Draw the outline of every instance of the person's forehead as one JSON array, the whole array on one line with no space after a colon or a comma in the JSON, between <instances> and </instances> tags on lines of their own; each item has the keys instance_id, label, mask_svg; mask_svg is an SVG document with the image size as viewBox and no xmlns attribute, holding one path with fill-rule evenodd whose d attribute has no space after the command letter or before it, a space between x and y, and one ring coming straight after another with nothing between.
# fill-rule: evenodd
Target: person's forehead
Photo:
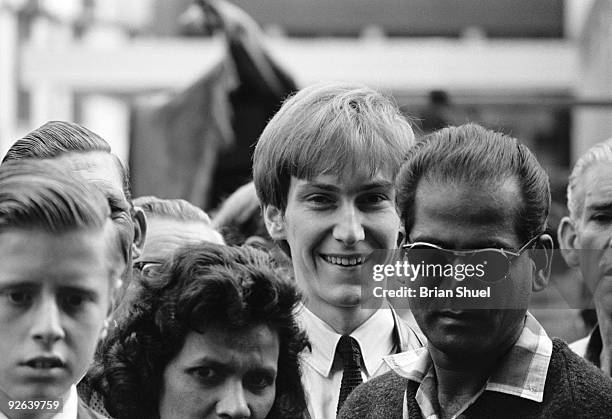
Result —
<instances>
[{"instance_id":1,"label":"person's forehead","mask_svg":"<svg viewBox=\"0 0 612 419\"><path fill-rule=\"evenodd\" d=\"M0 233L0 250L3 256L0 262L1 279L10 279L11 275L29 280L55 280L64 283L79 282L95 284L99 282L106 287L109 274L108 258L106 249L107 241L103 230L78 230L59 234L33 229L12 229Z\"/></svg>"},{"instance_id":2,"label":"person's forehead","mask_svg":"<svg viewBox=\"0 0 612 419\"><path fill-rule=\"evenodd\" d=\"M310 179L299 179L292 176L291 181L291 185L296 189L307 187L321 187L339 190L345 192L357 192L376 187L380 187L393 189L393 181L389 175L381 172L374 174L373 176L368 173L361 173L357 172L350 176L346 176L331 174L322 174Z\"/></svg>"},{"instance_id":3,"label":"person's forehead","mask_svg":"<svg viewBox=\"0 0 612 419\"><path fill-rule=\"evenodd\" d=\"M247 360L246 368L255 363L262 363L271 368L276 368L276 363L279 347L279 335L266 325L259 325L236 330L228 329L221 327L210 327L202 333L192 332L187 336L183 350L184 360L193 362L203 357L216 362L229 364L242 363Z\"/></svg>"},{"instance_id":4,"label":"person's forehead","mask_svg":"<svg viewBox=\"0 0 612 419\"><path fill-rule=\"evenodd\" d=\"M583 207L586 209L596 206L603 206L607 204L612 205L612 162L598 162L587 169L578 184L577 192L578 198L582 200Z\"/></svg>"},{"instance_id":5,"label":"person's forehead","mask_svg":"<svg viewBox=\"0 0 612 419\"><path fill-rule=\"evenodd\" d=\"M153 261L164 260L180 247L189 244L193 244L205 241L222 244L220 235L204 222L176 220L164 217L147 216L147 237L145 241L145 245L140 259L144 261Z\"/></svg>"},{"instance_id":6,"label":"person's forehead","mask_svg":"<svg viewBox=\"0 0 612 419\"><path fill-rule=\"evenodd\" d=\"M489 245L498 245L513 246L517 240L515 226L518 207L521 203L520 188L514 180L499 182L495 185L474 185L458 182L447 183L439 181L422 180L417 187L414 205L414 223L411 231L407 232L411 240L427 239L452 244L456 247L468 248Z\"/></svg>"},{"instance_id":7,"label":"person's forehead","mask_svg":"<svg viewBox=\"0 0 612 419\"><path fill-rule=\"evenodd\" d=\"M123 190L123 179L115 157L109 153L96 151L91 152L76 153L67 153L54 159L54 161L66 166L70 170L77 173L87 180L92 182L101 188L105 192L110 189L120 192L125 198Z\"/></svg>"}]
</instances>

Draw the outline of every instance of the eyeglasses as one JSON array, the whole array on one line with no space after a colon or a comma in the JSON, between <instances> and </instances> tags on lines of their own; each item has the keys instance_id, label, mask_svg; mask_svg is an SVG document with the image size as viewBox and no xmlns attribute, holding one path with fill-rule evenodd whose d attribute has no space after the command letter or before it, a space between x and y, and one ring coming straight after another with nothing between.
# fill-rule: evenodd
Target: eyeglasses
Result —
<instances>
[{"instance_id":1,"label":"eyeglasses","mask_svg":"<svg viewBox=\"0 0 612 419\"><path fill-rule=\"evenodd\" d=\"M160 270L164 262L158 261L137 261L132 264L134 270L139 271L142 275L147 276L154 273L159 273Z\"/></svg>"},{"instance_id":2,"label":"eyeglasses","mask_svg":"<svg viewBox=\"0 0 612 419\"><path fill-rule=\"evenodd\" d=\"M505 279L510 269L513 260L517 258L526 250L531 248L540 237L539 235L531 239L516 252L509 251L504 249L489 248L461 251L445 249L437 245L425 242L414 242L403 246L403 256L407 259L414 265L422 263L428 266L440 266L443 271L446 264L452 264L457 258L461 258L466 265L470 265L476 267L480 266L483 274L475 276L482 281L492 283Z\"/></svg>"}]
</instances>

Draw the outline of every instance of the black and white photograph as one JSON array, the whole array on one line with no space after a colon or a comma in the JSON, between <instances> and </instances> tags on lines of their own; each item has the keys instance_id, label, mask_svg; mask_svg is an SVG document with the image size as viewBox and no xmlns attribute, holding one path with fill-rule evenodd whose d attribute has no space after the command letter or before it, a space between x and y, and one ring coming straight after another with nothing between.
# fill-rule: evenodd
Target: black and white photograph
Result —
<instances>
[{"instance_id":1,"label":"black and white photograph","mask_svg":"<svg viewBox=\"0 0 612 419\"><path fill-rule=\"evenodd\" d=\"M612 0L0 0L0 419L612 419Z\"/></svg>"}]
</instances>

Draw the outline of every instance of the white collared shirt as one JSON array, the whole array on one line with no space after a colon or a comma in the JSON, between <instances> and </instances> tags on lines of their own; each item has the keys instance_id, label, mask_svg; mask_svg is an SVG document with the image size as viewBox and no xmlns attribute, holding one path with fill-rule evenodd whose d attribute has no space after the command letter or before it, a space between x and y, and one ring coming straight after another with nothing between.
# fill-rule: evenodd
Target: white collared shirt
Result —
<instances>
[{"instance_id":1,"label":"white collared shirt","mask_svg":"<svg viewBox=\"0 0 612 419\"><path fill-rule=\"evenodd\" d=\"M311 351L306 350L301 354L302 374L302 379L308 403L308 408L312 419L335 419L343 371L339 361L334 362L336 347L340 339L341 335L337 333L325 322L302 305L298 310L297 318L302 327L306 330L311 346ZM389 370L388 366L383 361L383 357L394 352L394 345L393 334L395 326L393 315L390 309L379 309L350 335L359 343L364 363L361 373L364 381L374 376L379 375Z\"/></svg>"},{"instance_id":2,"label":"white collared shirt","mask_svg":"<svg viewBox=\"0 0 612 419\"><path fill-rule=\"evenodd\" d=\"M62 411L50 417L49 419L77 419L78 407L78 397L77 390L75 384L69 389L68 397L63 400L65 400ZM8 417L0 411L0 419L11 419Z\"/></svg>"}]
</instances>

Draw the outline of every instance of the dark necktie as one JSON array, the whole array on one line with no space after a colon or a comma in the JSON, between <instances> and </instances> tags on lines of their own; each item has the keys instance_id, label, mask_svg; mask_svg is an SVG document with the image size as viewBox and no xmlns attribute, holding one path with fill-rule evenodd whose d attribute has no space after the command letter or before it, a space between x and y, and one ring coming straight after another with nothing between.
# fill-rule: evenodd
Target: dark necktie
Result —
<instances>
[{"instance_id":1,"label":"dark necktie","mask_svg":"<svg viewBox=\"0 0 612 419\"><path fill-rule=\"evenodd\" d=\"M341 384L339 400L337 408L337 413L339 412L345 400L356 387L363 382L360 369L361 359L361 352L358 342L353 338L347 335L342 335L336 349L336 351L342 360L343 366L343 372Z\"/></svg>"}]
</instances>

